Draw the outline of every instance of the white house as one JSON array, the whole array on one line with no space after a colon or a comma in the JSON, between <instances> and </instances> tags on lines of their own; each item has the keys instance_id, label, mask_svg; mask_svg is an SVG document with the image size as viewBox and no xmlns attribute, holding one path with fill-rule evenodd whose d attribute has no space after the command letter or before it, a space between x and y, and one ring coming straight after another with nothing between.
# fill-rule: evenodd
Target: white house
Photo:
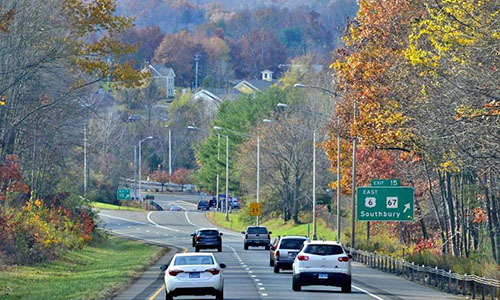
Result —
<instances>
[{"instance_id":1,"label":"white house","mask_svg":"<svg viewBox=\"0 0 500 300\"><path fill-rule=\"evenodd\" d=\"M176 76L174 70L171 68L166 67L161 65L156 65L148 64L148 68L152 71L153 75L153 78L161 78L162 81L165 80L165 84L166 96L167 99L172 98L175 96L175 78Z\"/></svg>"}]
</instances>

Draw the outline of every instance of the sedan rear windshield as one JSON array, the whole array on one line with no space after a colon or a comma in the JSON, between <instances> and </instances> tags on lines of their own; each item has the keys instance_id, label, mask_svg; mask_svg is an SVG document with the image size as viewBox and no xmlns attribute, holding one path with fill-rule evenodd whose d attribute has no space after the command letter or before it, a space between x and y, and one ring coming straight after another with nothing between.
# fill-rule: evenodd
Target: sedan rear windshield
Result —
<instances>
[{"instance_id":1,"label":"sedan rear windshield","mask_svg":"<svg viewBox=\"0 0 500 300\"><path fill-rule=\"evenodd\" d=\"M214 264L214 259L210 256L182 256L176 258L174 264L175 265L179 266L180 265L209 265Z\"/></svg>"},{"instance_id":2,"label":"sedan rear windshield","mask_svg":"<svg viewBox=\"0 0 500 300\"><path fill-rule=\"evenodd\" d=\"M204 236L218 236L219 234L220 233L216 230L204 230L199 232L199 235Z\"/></svg>"},{"instance_id":3,"label":"sedan rear windshield","mask_svg":"<svg viewBox=\"0 0 500 300\"><path fill-rule=\"evenodd\" d=\"M198 204L198 205L203 206L208 206L209 205L208 201L200 201Z\"/></svg>"},{"instance_id":4,"label":"sedan rear windshield","mask_svg":"<svg viewBox=\"0 0 500 300\"><path fill-rule=\"evenodd\" d=\"M329 255L339 255L344 253L344 252L341 246L337 245L316 245L312 244L314 245L309 245L305 248L304 253L316 255L320 255L324 256Z\"/></svg>"},{"instance_id":5,"label":"sedan rear windshield","mask_svg":"<svg viewBox=\"0 0 500 300\"><path fill-rule=\"evenodd\" d=\"M280 249L291 249L296 250L300 249L305 240L306 239L283 239L280 245Z\"/></svg>"},{"instance_id":6,"label":"sedan rear windshield","mask_svg":"<svg viewBox=\"0 0 500 300\"><path fill-rule=\"evenodd\" d=\"M250 234L267 234L268 232L266 228L262 227L250 227L252 228L248 228L247 233Z\"/></svg>"}]
</instances>

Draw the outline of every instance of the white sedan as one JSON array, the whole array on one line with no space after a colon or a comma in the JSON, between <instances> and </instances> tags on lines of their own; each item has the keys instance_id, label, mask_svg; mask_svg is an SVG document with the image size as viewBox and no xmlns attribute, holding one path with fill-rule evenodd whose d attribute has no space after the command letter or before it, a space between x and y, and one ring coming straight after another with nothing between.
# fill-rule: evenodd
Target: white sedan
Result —
<instances>
[{"instance_id":1,"label":"white sedan","mask_svg":"<svg viewBox=\"0 0 500 300\"><path fill-rule=\"evenodd\" d=\"M169 265L163 265L161 269L165 270L165 276L166 300L172 300L174 296L189 295L197 296L208 295L216 296L217 300L223 300L224 279L222 269L226 268L225 264L219 264L212 253L183 253L175 255Z\"/></svg>"}]
</instances>

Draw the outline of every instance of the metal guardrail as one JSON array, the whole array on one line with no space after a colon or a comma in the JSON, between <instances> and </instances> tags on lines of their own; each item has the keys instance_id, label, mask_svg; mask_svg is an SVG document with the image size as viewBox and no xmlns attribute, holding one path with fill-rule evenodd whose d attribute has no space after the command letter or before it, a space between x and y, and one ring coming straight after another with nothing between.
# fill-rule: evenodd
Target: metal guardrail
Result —
<instances>
[{"instance_id":1,"label":"metal guardrail","mask_svg":"<svg viewBox=\"0 0 500 300\"><path fill-rule=\"evenodd\" d=\"M351 249L350 253L355 261L362 263L372 268L378 269L382 271L396 274L415 282L434 287L441 291L456 295L459 294L466 296L471 295L472 299L499 299L500 295L500 281L472 275L455 273L434 267L422 265L417 265L412 262L405 261L404 259L398 259L388 256L355 249Z\"/></svg>"}]
</instances>

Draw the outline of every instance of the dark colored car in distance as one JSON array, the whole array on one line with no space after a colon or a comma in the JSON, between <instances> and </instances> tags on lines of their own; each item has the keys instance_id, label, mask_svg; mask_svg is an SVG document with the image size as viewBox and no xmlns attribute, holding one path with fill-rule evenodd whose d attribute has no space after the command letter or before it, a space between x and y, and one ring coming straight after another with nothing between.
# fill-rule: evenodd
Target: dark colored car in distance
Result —
<instances>
[{"instance_id":1,"label":"dark colored car in distance","mask_svg":"<svg viewBox=\"0 0 500 300\"><path fill-rule=\"evenodd\" d=\"M204 200L200 200L198 203L197 208L199 210L210 210L210 206L208 201Z\"/></svg>"},{"instance_id":2,"label":"dark colored car in distance","mask_svg":"<svg viewBox=\"0 0 500 300\"><path fill-rule=\"evenodd\" d=\"M193 245L195 249L195 252L199 252L200 249L217 249L218 253L222 251L222 237L223 233L221 233L215 228L202 228L204 229L199 229L194 233L192 235L194 240Z\"/></svg>"},{"instance_id":3,"label":"dark colored car in distance","mask_svg":"<svg viewBox=\"0 0 500 300\"><path fill-rule=\"evenodd\" d=\"M266 250L270 250L270 243L271 239L270 234L273 232L269 232L266 227L262 226L248 226L246 232L240 232L245 235L244 242L244 249L247 250L249 246L264 246Z\"/></svg>"}]
</instances>

